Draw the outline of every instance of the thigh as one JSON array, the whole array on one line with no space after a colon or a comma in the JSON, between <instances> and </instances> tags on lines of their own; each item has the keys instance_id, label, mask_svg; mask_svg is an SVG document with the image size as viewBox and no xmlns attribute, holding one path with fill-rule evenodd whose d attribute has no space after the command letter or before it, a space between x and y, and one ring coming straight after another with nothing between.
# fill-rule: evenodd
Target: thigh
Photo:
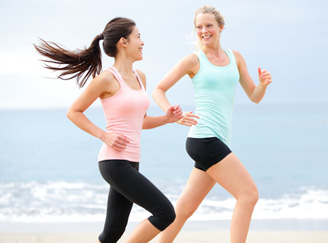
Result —
<instances>
[{"instance_id":1,"label":"thigh","mask_svg":"<svg viewBox=\"0 0 328 243\"><path fill-rule=\"evenodd\" d=\"M103 233L99 237L103 242L108 237L118 240L121 236L125 230L132 207L133 203L121 194L111 187L109 191L107 204L106 217Z\"/></svg>"},{"instance_id":2,"label":"thigh","mask_svg":"<svg viewBox=\"0 0 328 243\"><path fill-rule=\"evenodd\" d=\"M102 174L106 181L117 191L129 200L134 203L135 203L149 211L152 212L160 205L165 204L170 204L169 200L167 199L165 195L133 166L134 164L127 161L110 161L106 162L101 162L107 164L106 168L102 170Z\"/></svg>"},{"instance_id":3,"label":"thigh","mask_svg":"<svg viewBox=\"0 0 328 243\"><path fill-rule=\"evenodd\" d=\"M195 168L193 168L189 178L185 187L177 202L176 208L178 212L180 210L179 209L191 211L195 211L206 196L216 183L207 173L202 170Z\"/></svg>"},{"instance_id":4,"label":"thigh","mask_svg":"<svg viewBox=\"0 0 328 243\"><path fill-rule=\"evenodd\" d=\"M235 154L231 153L224 158L221 162L214 165L207 170L207 173L218 183L230 193L237 199L241 194L254 191L258 191L257 190L255 183L247 170Z\"/></svg>"},{"instance_id":5,"label":"thigh","mask_svg":"<svg viewBox=\"0 0 328 243\"><path fill-rule=\"evenodd\" d=\"M121 224L125 226L127 223L133 204L133 202L132 202L112 187L111 186L108 196L107 206L107 210L106 223L108 220L112 223Z\"/></svg>"},{"instance_id":6,"label":"thigh","mask_svg":"<svg viewBox=\"0 0 328 243\"><path fill-rule=\"evenodd\" d=\"M144 176L140 173L136 171L130 171L129 175L129 179L127 183L122 185L118 186L118 190L123 194L129 199L135 203L153 213L154 209L161 205L165 203L171 204L164 194L150 181Z\"/></svg>"}]
</instances>

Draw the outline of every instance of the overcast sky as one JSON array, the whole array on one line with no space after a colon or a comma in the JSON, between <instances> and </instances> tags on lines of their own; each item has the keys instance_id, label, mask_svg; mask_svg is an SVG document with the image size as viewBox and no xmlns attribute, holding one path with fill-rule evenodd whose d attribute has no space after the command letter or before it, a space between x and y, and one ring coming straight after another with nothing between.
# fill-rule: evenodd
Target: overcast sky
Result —
<instances>
[{"instance_id":1,"label":"overcast sky","mask_svg":"<svg viewBox=\"0 0 328 243\"><path fill-rule=\"evenodd\" d=\"M328 103L327 56L328 32L327 27L328 19L327 15L328 1L308 0L287 1L283 0L240 0L218 1L180 0L121 0L117 1L105 0L34 0L24 1L13 0L0 2L0 109L45 108L68 107L81 92L73 80L65 81L54 79L56 75L42 67L39 56L33 48L33 43L37 43L39 38L60 43L70 49L82 48L89 45L94 37L101 32L109 20L118 16L128 17L135 20L145 43L143 61L135 63L135 67L145 72L147 77L147 91L150 96L156 84L175 63L184 56L194 51L192 43L194 39L193 28L193 19L195 10L205 4L212 5L221 11L225 18L226 25L222 35L222 47L239 51L246 60L250 74L257 84L257 66L269 70L272 74L273 79L263 103L271 104L300 103ZM168 93L174 103L187 104L193 103L191 81L186 77ZM245 104L249 102L239 85L237 91L236 104ZM103 54L103 67L109 67L114 61Z\"/></svg>"}]
</instances>

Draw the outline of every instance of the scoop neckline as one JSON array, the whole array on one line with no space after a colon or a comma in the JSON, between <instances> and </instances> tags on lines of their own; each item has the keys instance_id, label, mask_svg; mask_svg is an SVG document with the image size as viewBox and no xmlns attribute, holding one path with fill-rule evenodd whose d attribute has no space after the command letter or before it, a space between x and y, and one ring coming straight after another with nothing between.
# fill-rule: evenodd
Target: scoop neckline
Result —
<instances>
[{"instance_id":1,"label":"scoop neckline","mask_svg":"<svg viewBox=\"0 0 328 243\"><path fill-rule=\"evenodd\" d=\"M227 55L229 59L229 64L228 64L224 66L218 66L214 64L209 61L206 55L203 51L202 49L201 52L204 56L206 58L206 62L210 65L216 68L227 68L231 66L232 64L232 59L228 50L224 49L223 49Z\"/></svg>"},{"instance_id":2,"label":"scoop neckline","mask_svg":"<svg viewBox=\"0 0 328 243\"><path fill-rule=\"evenodd\" d=\"M140 89L134 89L129 86L125 81L121 75L118 71L114 66L110 67L118 74L125 86L127 86L130 90L137 91L141 91L143 90L143 86L140 79L139 78L139 77L135 70L132 71L136 74L136 77L140 87Z\"/></svg>"}]
</instances>

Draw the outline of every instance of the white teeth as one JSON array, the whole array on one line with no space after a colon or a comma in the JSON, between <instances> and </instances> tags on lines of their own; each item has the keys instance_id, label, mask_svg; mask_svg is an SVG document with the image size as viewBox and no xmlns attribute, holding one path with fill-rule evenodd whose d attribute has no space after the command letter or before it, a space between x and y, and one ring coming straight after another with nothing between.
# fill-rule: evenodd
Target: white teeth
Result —
<instances>
[{"instance_id":1,"label":"white teeth","mask_svg":"<svg viewBox=\"0 0 328 243\"><path fill-rule=\"evenodd\" d=\"M208 36L204 36L201 38L205 39L209 39L211 36L212 35Z\"/></svg>"}]
</instances>

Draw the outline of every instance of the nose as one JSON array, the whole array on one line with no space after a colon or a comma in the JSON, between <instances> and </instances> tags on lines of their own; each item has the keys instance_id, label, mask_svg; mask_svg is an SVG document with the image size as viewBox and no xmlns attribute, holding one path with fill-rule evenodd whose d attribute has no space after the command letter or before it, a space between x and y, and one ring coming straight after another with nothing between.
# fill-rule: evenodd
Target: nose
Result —
<instances>
[{"instance_id":1,"label":"nose","mask_svg":"<svg viewBox=\"0 0 328 243\"><path fill-rule=\"evenodd\" d=\"M202 26L202 33L207 32L207 29L205 25L203 28Z\"/></svg>"}]
</instances>

